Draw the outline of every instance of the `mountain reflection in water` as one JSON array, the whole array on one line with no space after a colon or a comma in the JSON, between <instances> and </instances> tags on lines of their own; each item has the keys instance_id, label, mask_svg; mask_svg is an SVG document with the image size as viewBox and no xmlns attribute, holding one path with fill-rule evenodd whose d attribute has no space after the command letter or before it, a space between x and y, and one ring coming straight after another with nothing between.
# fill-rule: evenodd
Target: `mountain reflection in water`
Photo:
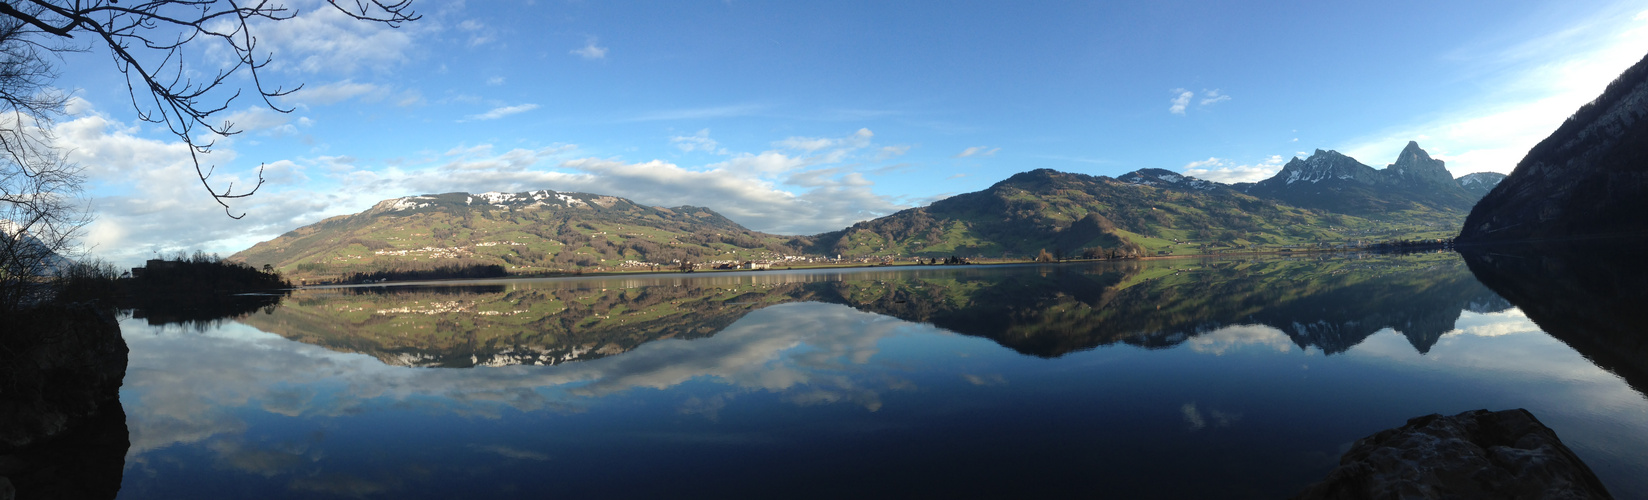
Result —
<instances>
[{"instance_id":1,"label":"mountain reflection in water","mask_svg":"<svg viewBox=\"0 0 1648 500\"><path fill-rule=\"evenodd\" d=\"M1288 496L1328 472L1347 443L1415 416L1483 408L1528 407L1559 434L1619 497L1648 496L1648 431L1639 426L1648 401L1618 377L1591 364L1587 346L1624 340L1560 343L1511 304L1477 281L1461 257L1440 253L1402 256L1341 256L1319 260L1191 260L993 267L948 267L507 281L299 290L279 304L216 327L187 332L125 322L132 363L122 392L132 436L122 498L565 496L635 497L842 496L1068 496L1273 498Z\"/></svg>"},{"instance_id":2,"label":"mountain reflection in water","mask_svg":"<svg viewBox=\"0 0 1648 500\"><path fill-rule=\"evenodd\" d=\"M1386 327L1402 332L1422 354L1453 326L1461 311L1496 312L1511 306L1477 282L1459 259L1434 253L1424 257L1307 260L1185 261L1152 266L1137 262L1091 265L1052 265L1009 270L932 268L894 272L749 274L711 278L656 278L567 281L515 281L502 285L366 287L301 291L271 314L245 317L246 324L293 339L346 352L362 352L394 365L459 367L557 363L598 358L625 352L647 342L669 338L691 339L712 335L755 309L790 302L829 302L988 339L1025 354L1048 357L1120 342L1151 348L1173 347L1194 336L1232 325L1265 325L1285 333L1299 348L1313 347L1330 354L1342 352Z\"/></svg>"}]
</instances>

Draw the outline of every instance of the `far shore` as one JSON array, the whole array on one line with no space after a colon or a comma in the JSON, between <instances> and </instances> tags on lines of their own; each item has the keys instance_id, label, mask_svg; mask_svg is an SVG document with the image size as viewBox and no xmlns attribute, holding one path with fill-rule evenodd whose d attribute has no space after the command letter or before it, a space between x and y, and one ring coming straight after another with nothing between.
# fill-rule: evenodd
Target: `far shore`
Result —
<instances>
[{"instance_id":1,"label":"far shore","mask_svg":"<svg viewBox=\"0 0 1648 500\"><path fill-rule=\"evenodd\" d=\"M424 284L484 283L508 280L569 279L612 277L654 277L733 273L756 273L768 271L897 268L945 268L978 266L987 267L1038 264L1093 263L1257 256L1279 256L1374 252L1388 252L1392 250L1370 247L1340 248L1312 248L1271 249L1242 252L1226 252L1206 254L1177 254L1144 256L1122 259L1068 259L1046 262L1030 259L985 259L970 260L963 264L919 264L907 261L891 263L830 263L775 267L764 269L697 269L690 271L669 270L601 271L597 272L516 274L490 278L464 278L405 280L390 280L366 283L328 283L299 285L293 289L314 289L417 285ZM1414 250L1435 250L1452 248L1440 245L1418 248Z\"/></svg>"}]
</instances>

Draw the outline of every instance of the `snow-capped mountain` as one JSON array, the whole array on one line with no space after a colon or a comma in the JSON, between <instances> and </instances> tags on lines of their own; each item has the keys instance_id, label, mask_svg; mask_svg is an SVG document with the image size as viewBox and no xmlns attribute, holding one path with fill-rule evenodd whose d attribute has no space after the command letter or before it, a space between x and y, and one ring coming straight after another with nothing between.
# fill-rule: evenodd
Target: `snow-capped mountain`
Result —
<instances>
[{"instance_id":1,"label":"snow-capped mountain","mask_svg":"<svg viewBox=\"0 0 1648 500\"><path fill-rule=\"evenodd\" d=\"M1119 181L1133 184L1180 190L1210 192L1229 187L1215 182L1188 176L1162 169L1147 168L1134 171L1117 177Z\"/></svg>"},{"instance_id":2,"label":"snow-capped mountain","mask_svg":"<svg viewBox=\"0 0 1648 500\"><path fill-rule=\"evenodd\" d=\"M1461 187L1472 194L1476 199L1480 199L1506 178L1506 175L1493 172L1478 172L1459 177L1456 181Z\"/></svg>"}]
</instances>

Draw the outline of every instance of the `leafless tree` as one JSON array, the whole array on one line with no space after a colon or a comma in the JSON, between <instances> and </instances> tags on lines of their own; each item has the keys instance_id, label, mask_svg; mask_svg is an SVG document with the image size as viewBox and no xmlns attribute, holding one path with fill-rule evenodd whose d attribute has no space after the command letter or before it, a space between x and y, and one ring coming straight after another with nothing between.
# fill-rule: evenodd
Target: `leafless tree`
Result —
<instances>
[{"instance_id":1,"label":"leafless tree","mask_svg":"<svg viewBox=\"0 0 1648 500\"><path fill-rule=\"evenodd\" d=\"M187 145L200 182L230 218L243 218L232 211L228 201L253 195L264 183L260 165L256 184L214 186L211 179L216 166L202 166L202 158L212 150L215 139L240 133L231 122L215 118L246 90L253 90L265 106L283 113L293 110L277 106L273 99L300 90L301 84L289 88L267 84L261 71L271 63L272 53L260 47L254 32L261 24L295 18L297 10L266 0L0 0L0 151L0 274L0 312L37 299L45 291L40 278L64 263L59 256L88 220L87 212L77 201L83 181L79 167L65 160L51 133L53 121L62 115L69 96L53 86L61 53L107 48L116 69L125 76L131 101L140 120L165 126ZM411 9L411 0L325 0L331 8L356 19L396 27L419 18ZM229 62L198 56L213 50L233 55ZM243 72L250 78L231 81L230 77Z\"/></svg>"},{"instance_id":2,"label":"leafless tree","mask_svg":"<svg viewBox=\"0 0 1648 500\"><path fill-rule=\"evenodd\" d=\"M82 181L78 167L65 161L53 145L49 130L51 121L61 110L68 96L48 86L56 75L46 57L60 47L48 48L29 38L32 28L21 21L0 16L0 153L0 248L0 313L39 301L49 291L44 279L67 263L60 255L87 219L85 211L75 203Z\"/></svg>"},{"instance_id":3,"label":"leafless tree","mask_svg":"<svg viewBox=\"0 0 1648 500\"><path fill-rule=\"evenodd\" d=\"M280 3L262 0L244 3L233 0L0 0L0 19L12 21L27 49L35 53L29 64L41 65L40 75L50 75L50 61L38 52L42 49L53 51L64 48L47 43L83 43L87 46L65 45L70 48L107 47L117 70L126 76L128 94L140 120L164 125L188 146L200 182L231 219L244 217L233 213L227 201L253 195L264 182L261 165L255 185L237 190L232 182L218 188L209 181L216 167L203 167L201 155L209 153L216 139L240 133L230 121L215 121L214 115L227 109L246 89L227 80L234 74L245 71L258 98L271 109L288 113L271 99L300 90L301 84L288 88L268 85L261 70L271 63L272 54L260 48L254 30L260 22L277 22L294 18L299 12ZM411 10L411 0L326 0L329 6L355 19L396 27L421 17ZM203 72L193 66L198 60L191 55L204 53L205 45L218 47L233 55L233 61ZM16 110L37 115L54 113L62 107L31 109L17 102L6 103Z\"/></svg>"}]
</instances>

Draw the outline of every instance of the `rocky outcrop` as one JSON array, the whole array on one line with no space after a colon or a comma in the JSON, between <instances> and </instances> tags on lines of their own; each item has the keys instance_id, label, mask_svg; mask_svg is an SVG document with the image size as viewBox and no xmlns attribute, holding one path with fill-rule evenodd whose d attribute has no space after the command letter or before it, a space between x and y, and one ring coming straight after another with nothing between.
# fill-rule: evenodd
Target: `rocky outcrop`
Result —
<instances>
[{"instance_id":1,"label":"rocky outcrop","mask_svg":"<svg viewBox=\"0 0 1648 500\"><path fill-rule=\"evenodd\" d=\"M1414 141L1410 141L1399 154L1397 161L1389 165L1383 172L1386 182L1413 186L1444 187L1457 184L1442 160L1434 159Z\"/></svg>"},{"instance_id":2,"label":"rocky outcrop","mask_svg":"<svg viewBox=\"0 0 1648 500\"><path fill-rule=\"evenodd\" d=\"M1474 243L1604 237L1648 233L1648 170L1648 57L1623 72L1597 99L1579 109L1550 136L1531 149L1512 173L1473 208L1457 240L1462 243Z\"/></svg>"},{"instance_id":3,"label":"rocky outcrop","mask_svg":"<svg viewBox=\"0 0 1648 500\"><path fill-rule=\"evenodd\" d=\"M118 392L125 374L128 350L111 310L85 305L44 307L0 317L5 330L0 336L0 477L15 488L16 498L113 498L118 490L129 436Z\"/></svg>"},{"instance_id":4,"label":"rocky outcrop","mask_svg":"<svg viewBox=\"0 0 1648 500\"><path fill-rule=\"evenodd\" d=\"M1404 427L1388 429L1357 441L1325 480L1306 488L1295 499L1604 499L1613 498L1588 467L1553 432L1525 409L1497 411L1475 410L1449 416L1434 414L1410 419Z\"/></svg>"}]
</instances>

